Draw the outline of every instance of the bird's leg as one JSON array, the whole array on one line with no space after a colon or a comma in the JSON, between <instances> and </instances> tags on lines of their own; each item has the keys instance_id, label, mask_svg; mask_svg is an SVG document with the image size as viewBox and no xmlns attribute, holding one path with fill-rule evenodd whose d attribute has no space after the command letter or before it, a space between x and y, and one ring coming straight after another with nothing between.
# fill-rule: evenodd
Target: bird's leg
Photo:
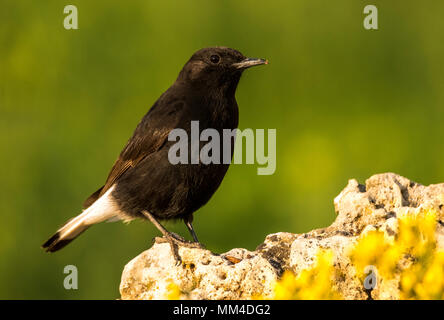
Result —
<instances>
[{"instance_id":1,"label":"bird's leg","mask_svg":"<svg viewBox=\"0 0 444 320\"><path fill-rule=\"evenodd\" d=\"M174 240L173 242L173 237L170 232L165 229L157 220L154 216L147 211L143 209L142 213L146 218L150 220L163 235L166 239L169 244L170 244L171 250L175 259L177 265L181 264L182 260L178 252L177 242L176 244Z\"/></svg>"},{"instance_id":2,"label":"bird's leg","mask_svg":"<svg viewBox=\"0 0 444 320\"><path fill-rule=\"evenodd\" d=\"M197 247L204 249L205 247L204 245L200 243L194 230L192 223L193 219L193 214L189 215L184 218L184 222L192 236L194 240L194 242L193 244Z\"/></svg>"},{"instance_id":3,"label":"bird's leg","mask_svg":"<svg viewBox=\"0 0 444 320\"><path fill-rule=\"evenodd\" d=\"M194 216L190 215L185 218L184 217L184 222L189 231L193 238L196 243L199 243L199 241L192 225L193 217Z\"/></svg>"},{"instance_id":4,"label":"bird's leg","mask_svg":"<svg viewBox=\"0 0 444 320\"><path fill-rule=\"evenodd\" d=\"M201 248L200 244L196 244L188 241L176 234L169 231L163 227L160 223L152 214L145 210L141 212L148 220L150 220L162 234L166 240L170 245L174 256L177 263L180 264L182 259L178 253L178 245L190 248Z\"/></svg>"}]
</instances>

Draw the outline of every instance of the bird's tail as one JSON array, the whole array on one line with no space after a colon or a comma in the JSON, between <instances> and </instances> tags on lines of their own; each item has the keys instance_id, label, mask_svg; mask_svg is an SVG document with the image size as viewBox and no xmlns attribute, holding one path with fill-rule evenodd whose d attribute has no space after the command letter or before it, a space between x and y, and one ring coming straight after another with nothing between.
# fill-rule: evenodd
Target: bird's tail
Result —
<instances>
[{"instance_id":1,"label":"bird's tail","mask_svg":"<svg viewBox=\"0 0 444 320\"><path fill-rule=\"evenodd\" d=\"M121 213L119 209L111 195L113 188L111 188L88 208L81 213L81 214L70 220L64 225L48 240L41 247L48 252L54 252L61 249L71 242L92 225L98 223L105 221L115 221L120 219Z\"/></svg>"},{"instance_id":2,"label":"bird's tail","mask_svg":"<svg viewBox=\"0 0 444 320\"><path fill-rule=\"evenodd\" d=\"M48 240L42 245L46 252L54 252L60 250L76 238L87 229L90 225L86 224L84 220L88 212L86 211L78 216L70 220L63 226Z\"/></svg>"}]
</instances>

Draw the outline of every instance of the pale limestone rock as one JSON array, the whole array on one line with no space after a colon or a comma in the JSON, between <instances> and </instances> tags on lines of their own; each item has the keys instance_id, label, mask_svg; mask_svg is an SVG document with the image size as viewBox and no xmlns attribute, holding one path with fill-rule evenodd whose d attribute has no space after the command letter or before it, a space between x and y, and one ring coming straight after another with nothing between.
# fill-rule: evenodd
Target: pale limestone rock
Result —
<instances>
[{"instance_id":1,"label":"pale limestone rock","mask_svg":"<svg viewBox=\"0 0 444 320\"><path fill-rule=\"evenodd\" d=\"M262 295L270 298L272 285L277 278L276 272L266 259L259 255L244 249L234 249L222 255L216 255L207 250L199 249L180 248L179 253L183 262L181 266L176 266L170 251L170 246L166 243L155 243L151 248L129 262L126 266L123 273L120 288L122 299L164 299L168 297L168 286L172 283L176 284L182 293L181 298L190 299L247 299L257 295ZM233 257L236 264L223 257L225 256Z\"/></svg>"},{"instance_id":2,"label":"pale limestone rock","mask_svg":"<svg viewBox=\"0 0 444 320\"><path fill-rule=\"evenodd\" d=\"M180 299L250 299L260 295L265 298L272 297L273 284L282 274L284 270L291 270L296 273L313 265L318 248L331 249L334 254L334 264L340 271L334 281L336 289L347 299L366 299L370 296L374 299L399 299L398 279L383 282L379 280L377 288L370 293L366 291L355 275L355 270L348 257L348 252L362 234L377 229L384 231L387 238L392 238L396 235L398 227L398 218L409 212L425 208L432 208L437 211L439 221L437 231L438 247L444 248L444 184L423 186L393 173L373 175L362 185L352 178L345 188L333 201L337 217L334 223L326 228L314 230L304 234L279 233L268 235L263 243L253 252L243 249L233 249L226 253L218 255L203 249L179 248L183 262L182 266L176 266L168 243L155 243L152 247L129 262L123 271L120 289L122 299L166 299L170 290L169 284L173 283L181 290ZM406 261L401 267L407 266Z\"/></svg>"}]
</instances>

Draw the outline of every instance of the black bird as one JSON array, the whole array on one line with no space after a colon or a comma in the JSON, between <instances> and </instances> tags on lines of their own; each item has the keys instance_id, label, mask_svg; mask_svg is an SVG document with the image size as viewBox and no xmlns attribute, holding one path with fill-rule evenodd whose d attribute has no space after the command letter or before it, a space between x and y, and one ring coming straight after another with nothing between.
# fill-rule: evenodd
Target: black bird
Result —
<instances>
[{"instance_id":1,"label":"black bird","mask_svg":"<svg viewBox=\"0 0 444 320\"><path fill-rule=\"evenodd\" d=\"M184 129L190 137L191 121L199 121L199 131L209 128L216 129L222 138L222 129L235 129L238 125L238 107L235 98L235 92L243 71L249 67L269 63L265 60L247 58L237 50L224 47L213 47L198 50L184 66L174 84L165 92L159 98L140 122L112 168L104 185L90 196L84 203L84 211L61 227L43 246L46 251L53 252L64 247L92 225L103 221L132 220L136 218L147 218L156 226L171 245L176 259L180 259L177 253L177 245L198 246L199 242L192 226L193 213L208 202L221 183L230 164L190 164L172 164L168 158L168 151L175 142L167 140L169 133L176 128ZM183 219L195 242L189 242L177 235L166 230L158 220ZM234 147L233 138L229 157L232 158ZM221 160L224 155L221 149Z\"/></svg>"}]
</instances>

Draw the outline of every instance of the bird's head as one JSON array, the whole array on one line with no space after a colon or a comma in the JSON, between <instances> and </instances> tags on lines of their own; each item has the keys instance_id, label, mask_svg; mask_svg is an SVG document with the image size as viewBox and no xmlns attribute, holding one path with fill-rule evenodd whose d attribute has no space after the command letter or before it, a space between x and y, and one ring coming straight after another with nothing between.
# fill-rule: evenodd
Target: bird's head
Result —
<instances>
[{"instance_id":1,"label":"bird's head","mask_svg":"<svg viewBox=\"0 0 444 320\"><path fill-rule=\"evenodd\" d=\"M178 80L185 81L202 85L208 88L231 88L235 89L242 73L247 68L257 65L268 64L268 61L263 59L248 58L238 51L227 47L211 47L202 49L196 52L185 65L179 75Z\"/></svg>"}]
</instances>

